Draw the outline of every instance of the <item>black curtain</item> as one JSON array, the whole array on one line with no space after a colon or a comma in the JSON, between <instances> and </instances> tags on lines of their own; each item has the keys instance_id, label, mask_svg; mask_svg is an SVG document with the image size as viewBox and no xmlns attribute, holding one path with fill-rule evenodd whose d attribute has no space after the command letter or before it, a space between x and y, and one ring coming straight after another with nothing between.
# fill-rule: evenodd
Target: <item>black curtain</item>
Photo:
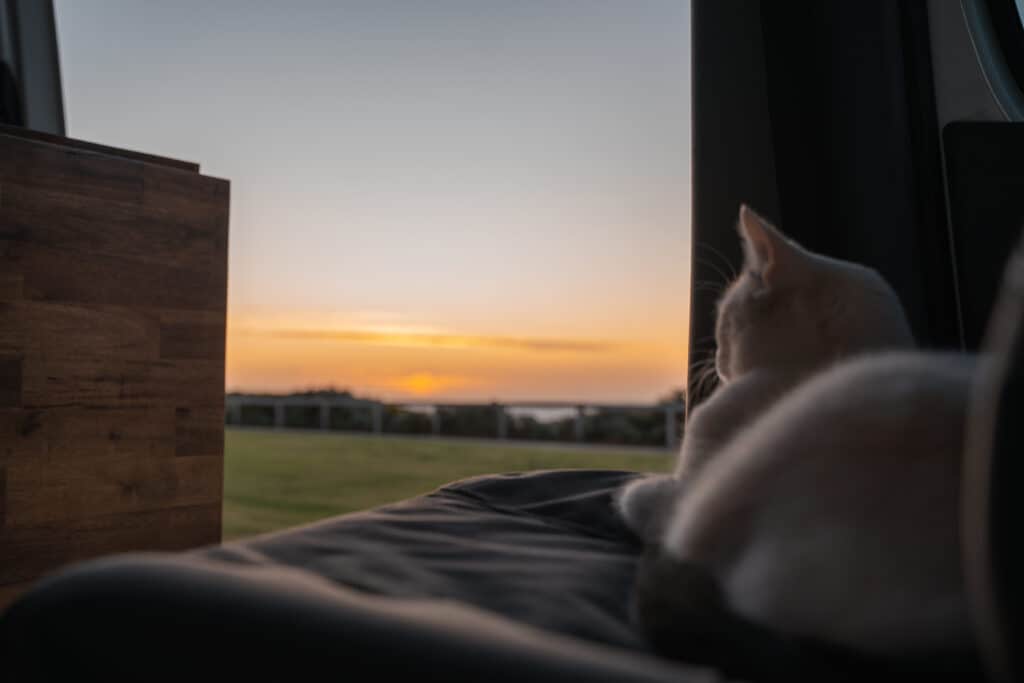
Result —
<instances>
[{"instance_id":1,"label":"black curtain","mask_svg":"<svg viewBox=\"0 0 1024 683\"><path fill-rule=\"evenodd\" d=\"M790 0L784 3L735 0L693 0L694 224L691 360L698 361L712 349L714 295L704 284L716 276L706 263L708 248L726 253L737 263L740 254L732 231L739 202L747 201L778 222L786 232L811 249L874 266L892 283L905 305L918 341L927 346L959 346L962 338L942 180L939 136L936 123L925 3L908 0L860 0L855 3Z\"/></svg>"},{"instance_id":2,"label":"black curtain","mask_svg":"<svg viewBox=\"0 0 1024 683\"><path fill-rule=\"evenodd\" d=\"M0 61L0 124L23 126L24 122L17 85L13 72L5 62Z\"/></svg>"}]
</instances>

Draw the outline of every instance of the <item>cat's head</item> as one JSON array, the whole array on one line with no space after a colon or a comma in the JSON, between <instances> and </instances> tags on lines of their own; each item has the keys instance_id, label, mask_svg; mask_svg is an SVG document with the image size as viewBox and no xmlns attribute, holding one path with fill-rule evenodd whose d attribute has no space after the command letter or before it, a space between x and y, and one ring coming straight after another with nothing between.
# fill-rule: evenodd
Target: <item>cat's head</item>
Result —
<instances>
[{"instance_id":1,"label":"cat's head","mask_svg":"<svg viewBox=\"0 0 1024 683\"><path fill-rule=\"evenodd\" d=\"M740 208L738 229L743 243L745 259L743 271L728 287L719 301L716 328L717 351L715 361L719 377L726 382L756 368L789 368L800 371L812 370L847 356L874 349L910 347L914 342L904 311L895 292L875 270L860 265L815 254L801 247L745 205Z\"/></svg>"}]
</instances>

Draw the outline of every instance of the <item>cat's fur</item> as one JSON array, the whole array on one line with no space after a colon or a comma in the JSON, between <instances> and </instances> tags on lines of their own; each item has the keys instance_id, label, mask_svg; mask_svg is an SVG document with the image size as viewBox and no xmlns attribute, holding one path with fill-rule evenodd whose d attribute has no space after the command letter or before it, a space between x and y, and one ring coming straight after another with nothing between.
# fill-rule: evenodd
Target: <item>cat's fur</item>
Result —
<instances>
[{"instance_id":1,"label":"cat's fur","mask_svg":"<svg viewBox=\"0 0 1024 683\"><path fill-rule=\"evenodd\" d=\"M807 253L762 222L752 226L750 212L741 212L741 228L747 244L747 269L722 300L719 310L717 368L724 384L690 419L676 475L635 483L618 502L632 527L645 534L660 567L640 574L638 620L662 649L673 645L673 616L663 606L673 604L674 592L691 583L692 566L711 573L726 610L749 623L798 640L809 640L881 657L913 657L931 653L969 650L971 644L959 558L959 481L967 398L975 362L970 356L882 350L913 345L907 324L893 291L871 270Z\"/></svg>"},{"instance_id":2,"label":"cat's fur","mask_svg":"<svg viewBox=\"0 0 1024 683\"><path fill-rule=\"evenodd\" d=\"M705 567L719 580L731 609L751 621L788 635L816 639L869 654L910 656L962 648L970 639L959 553L959 488L967 399L976 360L966 355L895 352L860 357L819 374L778 402L716 455L672 508L659 546L667 557ZM661 590L674 590L670 581Z\"/></svg>"},{"instance_id":3,"label":"cat's fur","mask_svg":"<svg viewBox=\"0 0 1024 683\"><path fill-rule=\"evenodd\" d=\"M790 240L745 205L740 210L738 226L746 257L742 273L731 283L719 301L716 328L717 350L715 364L722 386L690 416L674 475L651 476L629 484L616 499L624 519L636 533L648 539L659 535L666 512L663 508L686 487L694 472L733 437L782 396L814 372L854 354L888 348L908 348L915 344L897 295L875 270L809 252Z\"/></svg>"}]
</instances>

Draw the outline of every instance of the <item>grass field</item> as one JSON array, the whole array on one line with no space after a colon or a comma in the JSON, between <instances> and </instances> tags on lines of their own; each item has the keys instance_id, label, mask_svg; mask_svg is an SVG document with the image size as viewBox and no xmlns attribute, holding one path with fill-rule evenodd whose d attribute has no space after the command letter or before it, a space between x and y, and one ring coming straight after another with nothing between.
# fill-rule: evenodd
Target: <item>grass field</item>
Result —
<instances>
[{"instance_id":1,"label":"grass field","mask_svg":"<svg viewBox=\"0 0 1024 683\"><path fill-rule=\"evenodd\" d=\"M488 473L561 468L597 468L653 471L669 469L674 457L667 453L617 451L607 449L505 444L468 441L381 437L303 432L276 432L227 428L225 439L225 479L224 536L226 540L292 526L337 514L354 511L424 493L452 480Z\"/></svg>"}]
</instances>

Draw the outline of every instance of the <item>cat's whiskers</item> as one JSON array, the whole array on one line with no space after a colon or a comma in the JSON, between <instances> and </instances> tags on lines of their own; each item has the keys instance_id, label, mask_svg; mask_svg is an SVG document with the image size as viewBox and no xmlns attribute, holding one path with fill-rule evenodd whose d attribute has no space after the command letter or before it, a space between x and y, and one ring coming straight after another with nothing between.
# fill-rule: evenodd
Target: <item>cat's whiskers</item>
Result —
<instances>
[{"instance_id":1,"label":"cat's whiskers","mask_svg":"<svg viewBox=\"0 0 1024 683\"><path fill-rule=\"evenodd\" d=\"M715 295L715 298L718 298L724 290L726 285L706 280L694 282L692 288L696 291L708 291Z\"/></svg>"},{"instance_id":2,"label":"cat's whiskers","mask_svg":"<svg viewBox=\"0 0 1024 683\"><path fill-rule=\"evenodd\" d=\"M698 347L706 343L715 341L715 334L708 334L691 341L692 345Z\"/></svg>"},{"instance_id":3,"label":"cat's whiskers","mask_svg":"<svg viewBox=\"0 0 1024 683\"><path fill-rule=\"evenodd\" d=\"M694 397L698 400L702 397L709 395L717 386L718 378L714 354L712 353L706 358L695 362L691 367L691 374L694 378L690 385L693 387Z\"/></svg>"},{"instance_id":4,"label":"cat's whiskers","mask_svg":"<svg viewBox=\"0 0 1024 683\"><path fill-rule=\"evenodd\" d=\"M731 276L727 271L723 271L720 267L711 261L700 257L694 257L694 263L704 266L711 271L721 279L721 283L717 283L723 290L731 282L735 279L735 275ZM709 279L705 281L711 282Z\"/></svg>"},{"instance_id":5,"label":"cat's whiskers","mask_svg":"<svg viewBox=\"0 0 1024 683\"><path fill-rule=\"evenodd\" d=\"M731 275L730 280L735 280L738 276L738 272L728 257L724 255L721 251L708 244L700 243L695 246L699 249L705 249L713 255L720 259L721 263L724 263L726 269Z\"/></svg>"}]
</instances>

